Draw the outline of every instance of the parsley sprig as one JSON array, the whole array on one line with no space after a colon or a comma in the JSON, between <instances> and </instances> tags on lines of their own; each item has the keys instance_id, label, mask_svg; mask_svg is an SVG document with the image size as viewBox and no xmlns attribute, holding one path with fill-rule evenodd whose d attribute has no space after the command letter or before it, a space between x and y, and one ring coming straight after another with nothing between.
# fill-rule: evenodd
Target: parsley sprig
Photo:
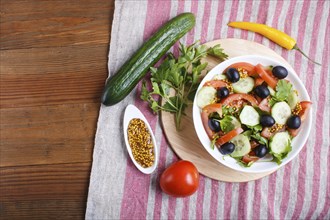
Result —
<instances>
[{"instance_id":1,"label":"parsley sprig","mask_svg":"<svg viewBox=\"0 0 330 220\"><path fill-rule=\"evenodd\" d=\"M272 107L276 102L284 101L287 101L288 97L291 92L293 92L292 85L290 82L282 79L278 81L276 88L276 92L274 96L270 99L269 103Z\"/></svg>"},{"instance_id":2,"label":"parsley sprig","mask_svg":"<svg viewBox=\"0 0 330 220\"><path fill-rule=\"evenodd\" d=\"M148 102L150 107L154 112L165 111L170 112L175 114L175 121L177 130L180 130L181 118L188 104L191 104L200 81L202 71L204 71L209 63L200 61L208 55L214 56L224 61L228 56L223 51L219 44L209 48L204 45L197 45L197 42L189 46L185 46L180 43L179 52L180 50L180 54L177 58L170 52L158 68L150 68L151 72L151 89L147 89L147 82L143 80L141 95L141 99ZM163 105L159 102L157 97L161 97L165 101Z\"/></svg>"}]
</instances>

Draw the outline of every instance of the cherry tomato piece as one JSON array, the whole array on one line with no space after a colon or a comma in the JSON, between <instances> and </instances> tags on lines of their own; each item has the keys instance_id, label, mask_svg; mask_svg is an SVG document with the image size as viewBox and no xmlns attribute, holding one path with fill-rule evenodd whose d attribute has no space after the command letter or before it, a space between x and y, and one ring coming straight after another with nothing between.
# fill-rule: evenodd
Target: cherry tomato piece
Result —
<instances>
[{"instance_id":1,"label":"cherry tomato piece","mask_svg":"<svg viewBox=\"0 0 330 220\"><path fill-rule=\"evenodd\" d=\"M171 196L178 197L184 197L189 196L193 194L197 191L199 184L199 174L197 169L194 164L188 161L182 160L174 163L165 170L162 174L160 178L160 186L163 191L167 194Z\"/></svg>"},{"instance_id":2,"label":"cherry tomato piece","mask_svg":"<svg viewBox=\"0 0 330 220\"><path fill-rule=\"evenodd\" d=\"M231 131L230 131L224 135L218 138L217 142L216 140L216 145L219 146L220 146L226 143L227 142L228 142L233 138L244 131L241 127L234 129Z\"/></svg>"},{"instance_id":3,"label":"cherry tomato piece","mask_svg":"<svg viewBox=\"0 0 330 220\"><path fill-rule=\"evenodd\" d=\"M256 71L259 75L271 88L275 89L277 84L277 79L276 79L271 75L267 72L261 64L259 64L255 66L255 69Z\"/></svg>"},{"instance_id":4,"label":"cherry tomato piece","mask_svg":"<svg viewBox=\"0 0 330 220\"><path fill-rule=\"evenodd\" d=\"M237 68L235 69L241 68L247 71L248 75L251 76L258 76L258 74L256 74L255 70L255 66L249 63L245 62L237 62L239 63L235 63L231 65L227 68L226 68L224 72L225 72L230 68Z\"/></svg>"}]
</instances>

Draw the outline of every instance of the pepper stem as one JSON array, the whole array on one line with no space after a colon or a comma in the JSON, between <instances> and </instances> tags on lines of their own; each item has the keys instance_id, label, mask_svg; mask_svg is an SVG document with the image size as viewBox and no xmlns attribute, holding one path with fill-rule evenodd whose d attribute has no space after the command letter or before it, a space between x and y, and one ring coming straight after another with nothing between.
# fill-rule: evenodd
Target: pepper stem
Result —
<instances>
[{"instance_id":1,"label":"pepper stem","mask_svg":"<svg viewBox=\"0 0 330 220\"><path fill-rule=\"evenodd\" d=\"M298 51L309 60L315 64L322 66L321 65L321 64L316 62L310 58L296 45L292 48L295 49Z\"/></svg>"}]
</instances>

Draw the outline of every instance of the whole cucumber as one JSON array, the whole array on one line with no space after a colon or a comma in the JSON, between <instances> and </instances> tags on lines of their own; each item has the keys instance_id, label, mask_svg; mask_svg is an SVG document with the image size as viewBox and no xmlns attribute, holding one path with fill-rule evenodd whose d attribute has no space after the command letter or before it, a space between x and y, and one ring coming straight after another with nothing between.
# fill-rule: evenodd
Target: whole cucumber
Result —
<instances>
[{"instance_id":1,"label":"whole cucumber","mask_svg":"<svg viewBox=\"0 0 330 220\"><path fill-rule=\"evenodd\" d=\"M117 73L108 79L103 92L101 100L103 104L108 106L116 104L125 98L134 88L137 84L146 74L149 70L174 44L177 41L185 34L195 26L195 16L191 13L182 13L169 21L165 24L149 39L145 42L125 64L121 67Z\"/></svg>"}]
</instances>

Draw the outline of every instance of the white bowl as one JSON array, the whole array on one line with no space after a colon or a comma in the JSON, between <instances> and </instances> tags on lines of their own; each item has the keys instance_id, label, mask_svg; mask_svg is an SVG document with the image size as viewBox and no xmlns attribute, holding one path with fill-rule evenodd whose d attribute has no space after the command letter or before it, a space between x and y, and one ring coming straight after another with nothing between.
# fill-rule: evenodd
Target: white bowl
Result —
<instances>
[{"instance_id":1,"label":"white bowl","mask_svg":"<svg viewBox=\"0 0 330 220\"><path fill-rule=\"evenodd\" d=\"M150 126L148 122L142 113L138 108L133 105L128 105L125 110L123 125L124 137L128 153L129 153L130 157L134 164L137 168L139 170L143 173L147 174L151 174L156 168L158 163L159 155L158 149L156 143L154 135ZM154 162L152 166L147 168L142 167L135 159L133 156L131 148L129 144L127 132L127 129L130 121L135 118L137 118L143 120L147 127L151 136L154 148L154 152L155 158Z\"/></svg>"},{"instance_id":2,"label":"white bowl","mask_svg":"<svg viewBox=\"0 0 330 220\"><path fill-rule=\"evenodd\" d=\"M229 156L223 156L216 147L212 150L211 146L211 142L203 126L201 118L201 111L197 104L195 95L193 107L193 120L195 129L198 137L203 146L209 154L211 154L217 161L226 166L235 170L250 173L260 173L273 171L285 165L298 155L306 142L311 129L312 119L312 107L306 119L302 125L302 127L298 135L292 140L292 150L285 159L283 159L280 165L274 162L261 162L259 161L255 163L250 167L243 167L237 163L237 161ZM303 101L311 101L305 87L293 69L288 65L267 57L254 55L235 57L221 63L212 69L203 79L199 86L196 95L204 83L212 79L215 75L220 74L230 65L239 62L247 62L256 65L259 63L265 66L273 65L274 66L280 65L286 67L289 73L287 79L292 83L294 88L298 91L300 100Z\"/></svg>"}]
</instances>

